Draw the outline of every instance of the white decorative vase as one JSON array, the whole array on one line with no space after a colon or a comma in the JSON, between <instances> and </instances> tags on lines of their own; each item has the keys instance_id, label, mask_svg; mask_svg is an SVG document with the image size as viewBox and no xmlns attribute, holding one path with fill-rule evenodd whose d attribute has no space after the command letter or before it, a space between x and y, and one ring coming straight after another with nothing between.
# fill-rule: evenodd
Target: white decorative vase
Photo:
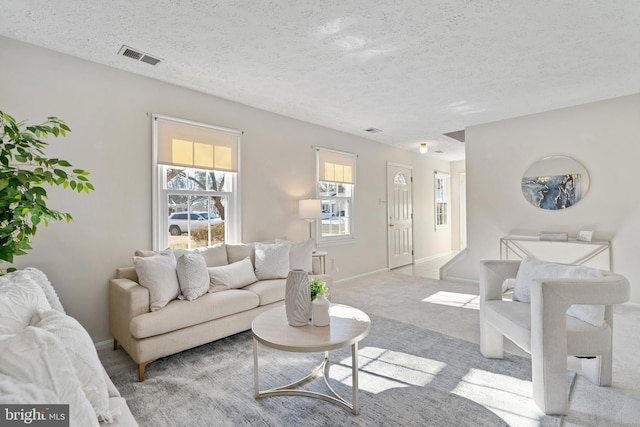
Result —
<instances>
[{"instance_id":1,"label":"white decorative vase","mask_svg":"<svg viewBox=\"0 0 640 427\"><path fill-rule=\"evenodd\" d=\"M321 327L330 325L330 316L329 312L330 306L330 301L326 298L324 294L318 294L312 304L313 325Z\"/></svg>"},{"instance_id":2,"label":"white decorative vase","mask_svg":"<svg viewBox=\"0 0 640 427\"><path fill-rule=\"evenodd\" d=\"M311 304L310 286L307 271L300 269L289 271L286 283L285 296L285 306L286 314L289 325L294 326L305 326L309 324Z\"/></svg>"}]
</instances>

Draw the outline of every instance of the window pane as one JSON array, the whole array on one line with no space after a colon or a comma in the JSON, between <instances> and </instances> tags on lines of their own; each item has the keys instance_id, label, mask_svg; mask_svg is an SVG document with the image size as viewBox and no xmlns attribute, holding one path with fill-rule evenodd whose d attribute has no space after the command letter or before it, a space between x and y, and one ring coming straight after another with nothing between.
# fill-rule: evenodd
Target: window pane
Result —
<instances>
[{"instance_id":1,"label":"window pane","mask_svg":"<svg viewBox=\"0 0 640 427\"><path fill-rule=\"evenodd\" d=\"M351 199L335 199L326 199L322 200L322 215L323 217L321 221L322 236L333 236L348 235L351 233L350 226L350 213Z\"/></svg>"},{"instance_id":2,"label":"window pane","mask_svg":"<svg viewBox=\"0 0 640 427\"><path fill-rule=\"evenodd\" d=\"M184 248L188 249L213 245L213 244L225 242L225 216L228 200L227 196L208 196L169 194L168 199L169 223L168 235L169 248Z\"/></svg>"}]
</instances>

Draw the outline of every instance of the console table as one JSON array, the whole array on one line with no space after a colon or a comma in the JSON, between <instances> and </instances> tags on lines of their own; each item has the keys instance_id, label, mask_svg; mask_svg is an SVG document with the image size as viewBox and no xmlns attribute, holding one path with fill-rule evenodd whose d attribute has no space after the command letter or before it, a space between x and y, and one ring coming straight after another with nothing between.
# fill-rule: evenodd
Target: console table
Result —
<instances>
[{"instance_id":1,"label":"console table","mask_svg":"<svg viewBox=\"0 0 640 427\"><path fill-rule=\"evenodd\" d=\"M561 241L541 240L537 237L533 236L505 236L500 239L500 259L506 260L511 259L522 259L525 257L531 257L542 260L561 263L587 266L611 271L610 248L610 241L595 241L587 242L570 239L566 241Z\"/></svg>"}]
</instances>

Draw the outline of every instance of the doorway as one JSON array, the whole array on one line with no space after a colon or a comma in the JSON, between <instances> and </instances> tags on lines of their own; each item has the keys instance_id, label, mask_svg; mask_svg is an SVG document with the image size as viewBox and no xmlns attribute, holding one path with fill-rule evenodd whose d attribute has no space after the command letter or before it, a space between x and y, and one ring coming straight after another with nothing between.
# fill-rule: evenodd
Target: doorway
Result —
<instances>
[{"instance_id":1,"label":"doorway","mask_svg":"<svg viewBox=\"0 0 640 427\"><path fill-rule=\"evenodd\" d=\"M413 179L411 166L387 162L387 216L389 269L392 269L413 263L413 220L412 197L412 183Z\"/></svg>"}]
</instances>

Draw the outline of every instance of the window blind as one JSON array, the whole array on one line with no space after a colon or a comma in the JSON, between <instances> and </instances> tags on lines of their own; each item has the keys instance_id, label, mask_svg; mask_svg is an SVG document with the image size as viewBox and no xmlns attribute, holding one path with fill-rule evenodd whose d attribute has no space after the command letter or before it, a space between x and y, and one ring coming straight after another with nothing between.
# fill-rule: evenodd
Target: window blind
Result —
<instances>
[{"instance_id":1,"label":"window blind","mask_svg":"<svg viewBox=\"0 0 640 427\"><path fill-rule=\"evenodd\" d=\"M159 164L220 171L238 172L238 148L241 132L233 130L198 124L156 116L155 122L157 137L157 160Z\"/></svg>"},{"instance_id":2,"label":"window blind","mask_svg":"<svg viewBox=\"0 0 640 427\"><path fill-rule=\"evenodd\" d=\"M356 161L358 155L328 149L322 148L317 148L318 172L318 180L327 182L346 183L351 184L355 183Z\"/></svg>"}]
</instances>

